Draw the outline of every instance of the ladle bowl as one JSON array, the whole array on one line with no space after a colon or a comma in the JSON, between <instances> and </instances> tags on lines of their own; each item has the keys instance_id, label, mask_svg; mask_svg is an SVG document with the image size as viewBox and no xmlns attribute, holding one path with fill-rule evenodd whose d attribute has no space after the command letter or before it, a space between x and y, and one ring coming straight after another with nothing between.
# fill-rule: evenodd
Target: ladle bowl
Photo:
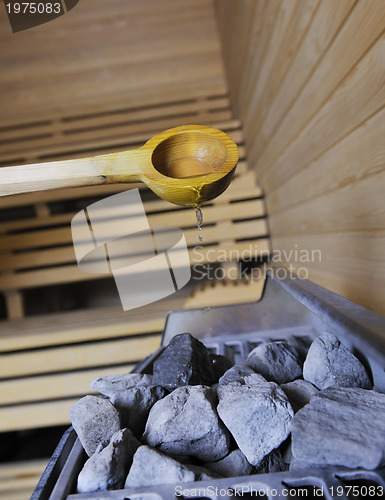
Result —
<instances>
[{"instance_id":1,"label":"ladle bowl","mask_svg":"<svg viewBox=\"0 0 385 500\"><path fill-rule=\"evenodd\" d=\"M76 187L101 184L143 182L159 197L175 204L195 207L220 195L229 185L238 160L238 148L234 141L225 133L212 127L197 125L187 125L169 129L154 136L138 149L85 158L0 168L0 196L51 189Z\"/></svg>"}]
</instances>

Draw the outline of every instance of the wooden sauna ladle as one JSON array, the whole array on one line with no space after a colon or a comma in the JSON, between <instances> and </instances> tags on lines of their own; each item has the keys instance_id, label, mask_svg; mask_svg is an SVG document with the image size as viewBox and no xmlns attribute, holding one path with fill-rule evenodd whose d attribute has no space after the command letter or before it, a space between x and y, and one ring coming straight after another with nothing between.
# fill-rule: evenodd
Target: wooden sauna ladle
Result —
<instances>
[{"instance_id":1,"label":"wooden sauna ladle","mask_svg":"<svg viewBox=\"0 0 385 500\"><path fill-rule=\"evenodd\" d=\"M238 148L232 139L222 131L206 126L188 125L173 128L158 134L149 140L139 149L85 158L0 168L0 196L51 189L76 187L101 184L143 182L161 198L178 205L197 206L218 196L228 187L238 160Z\"/></svg>"}]
</instances>

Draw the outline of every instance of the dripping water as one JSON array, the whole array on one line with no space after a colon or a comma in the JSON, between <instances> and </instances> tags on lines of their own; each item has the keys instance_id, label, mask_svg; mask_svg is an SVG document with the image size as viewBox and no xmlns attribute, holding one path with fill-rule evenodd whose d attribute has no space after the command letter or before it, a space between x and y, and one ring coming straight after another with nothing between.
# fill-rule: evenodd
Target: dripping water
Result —
<instances>
[{"instance_id":1,"label":"dripping water","mask_svg":"<svg viewBox=\"0 0 385 500\"><path fill-rule=\"evenodd\" d=\"M202 232L203 220L203 214L200 205L197 205L195 208L197 224L197 226L199 233L199 234L198 238L201 243L203 240ZM207 268L206 264L203 264L203 268L204 272L203 276L207 278Z\"/></svg>"}]
</instances>

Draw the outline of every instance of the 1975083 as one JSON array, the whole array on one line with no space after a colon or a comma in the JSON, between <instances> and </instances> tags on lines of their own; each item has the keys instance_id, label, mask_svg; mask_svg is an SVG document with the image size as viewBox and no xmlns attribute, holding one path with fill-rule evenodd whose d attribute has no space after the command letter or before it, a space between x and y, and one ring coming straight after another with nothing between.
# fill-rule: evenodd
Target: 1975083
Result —
<instances>
[{"instance_id":1,"label":"1975083","mask_svg":"<svg viewBox=\"0 0 385 500\"><path fill-rule=\"evenodd\" d=\"M60 2L47 3L39 2L17 2L5 4L9 14L36 14L57 14L61 13L62 6Z\"/></svg>"}]
</instances>

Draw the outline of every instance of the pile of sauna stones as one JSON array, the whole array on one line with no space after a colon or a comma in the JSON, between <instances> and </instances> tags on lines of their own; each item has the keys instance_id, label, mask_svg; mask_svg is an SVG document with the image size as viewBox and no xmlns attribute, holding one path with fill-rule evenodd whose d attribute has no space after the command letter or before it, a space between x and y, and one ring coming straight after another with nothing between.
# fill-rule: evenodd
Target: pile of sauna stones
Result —
<instances>
[{"instance_id":1,"label":"pile of sauna stones","mask_svg":"<svg viewBox=\"0 0 385 500\"><path fill-rule=\"evenodd\" d=\"M251 351L244 364L234 365L222 356L210 354L202 343L187 333L176 336L154 362L152 375L135 373L95 378L90 387L101 393L101 397L90 395L81 399L70 409L70 418L85 451L89 457L78 477L77 490L82 493L112 489L130 488L215 479L331 465L375 469L385 463L385 395L374 391L370 377L363 364L330 332L325 332L306 349L297 342L275 341L262 342Z\"/></svg>"}]
</instances>

